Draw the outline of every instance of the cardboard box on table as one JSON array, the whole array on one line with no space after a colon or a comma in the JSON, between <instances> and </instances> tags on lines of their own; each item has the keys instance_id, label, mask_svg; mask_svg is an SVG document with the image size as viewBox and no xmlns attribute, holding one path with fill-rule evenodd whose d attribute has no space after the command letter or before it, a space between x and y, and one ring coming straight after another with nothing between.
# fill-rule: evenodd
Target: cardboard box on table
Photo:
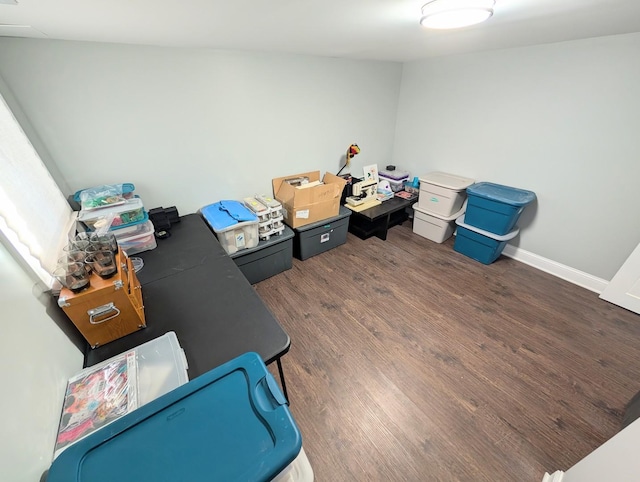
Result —
<instances>
[{"instance_id":1,"label":"cardboard box on table","mask_svg":"<svg viewBox=\"0 0 640 482\"><path fill-rule=\"evenodd\" d=\"M328 172L322 177L323 184L307 187L297 188L284 181L291 178L307 177L310 183L320 180L320 171L306 172L272 179L274 197L283 205L284 222L292 228L298 227L338 215L341 197L346 181L342 178Z\"/></svg>"}]
</instances>

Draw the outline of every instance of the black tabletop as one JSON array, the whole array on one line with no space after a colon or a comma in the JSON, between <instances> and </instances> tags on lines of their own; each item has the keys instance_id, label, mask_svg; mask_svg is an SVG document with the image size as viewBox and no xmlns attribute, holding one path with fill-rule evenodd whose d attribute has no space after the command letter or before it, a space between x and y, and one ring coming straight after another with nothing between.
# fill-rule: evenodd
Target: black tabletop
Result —
<instances>
[{"instance_id":1,"label":"black tabletop","mask_svg":"<svg viewBox=\"0 0 640 482\"><path fill-rule=\"evenodd\" d=\"M225 252L200 216L194 214L181 217L180 223L171 226L171 237L158 241L158 247L154 250L136 255L144 259L144 267L138 274L141 283L147 328L92 350L87 349L84 366L90 366L171 331L175 332L187 358L190 378L194 378L245 352L256 351L267 364L277 359L288 351L290 343L289 337L229 256Z\"/></svg>"},{"instance_id":2,"label":"black tabletop","mask_svg":"<svg viewBox=\"0 0 640 482\"><path fill-rule=\"evenodd\" d=\"M354 211L353 215L365 217L371 220L374 220L405 208L412 205L417 202L415 199L410 201L396 196L394 197L381 203L381 204L359 212Z\"/></svg>"}]
</instances>

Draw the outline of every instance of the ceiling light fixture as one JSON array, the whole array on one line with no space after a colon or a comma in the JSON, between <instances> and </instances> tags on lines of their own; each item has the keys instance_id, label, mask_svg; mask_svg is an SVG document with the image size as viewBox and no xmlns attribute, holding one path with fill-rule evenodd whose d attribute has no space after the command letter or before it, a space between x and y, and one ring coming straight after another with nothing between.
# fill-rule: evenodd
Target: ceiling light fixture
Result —
<instances>
[{"instance_id":1,"label":"ceiling light fixture","mask_svg":"<svg viewBox=\"0 0 640 482\"><path fill-rule=\"evenodd\" d=\"M495 4L495 0L433 0L422 6L422 17L420 22L424 27L438 29L449 29L465 27L486 21L493 15L493 8Z\"/></svg>"}]
</instances>

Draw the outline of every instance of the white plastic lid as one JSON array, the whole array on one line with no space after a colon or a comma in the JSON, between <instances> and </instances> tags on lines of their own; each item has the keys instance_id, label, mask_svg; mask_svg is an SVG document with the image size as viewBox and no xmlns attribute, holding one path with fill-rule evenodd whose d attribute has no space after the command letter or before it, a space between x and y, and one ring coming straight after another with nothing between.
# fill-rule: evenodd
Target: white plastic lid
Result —
<instances>
[{"instance_id":1,"label":"white plastic lid","mask_svg":"<svg viewBox=\"0 0 640 482\"><path fill-rule=\"evenodd\" d=\"M418 203L413 204L413 209L426 215L432 216L447 222L457 219L465 213L467 205L467 201L465 200L460 210L453 214L448 216L444 216L440 214L432 212L424 208L419 207Z\"/></svg>"},{"instance_id":2,"label":"white plastic lid","mask_svg":"<svg viewBox=\"0 0 640 482\"><path fill-rule=\"evenodd\" d=\"M433 172L428 174L424 175L419 178L421 183L427 183L432 184L456 191L462 191L476 182L472 179L446 173L442 172Z\"/></svg>"},{"instance_id":3,"label":"white plastic lid","mask_svg":"<svg viewBox=\"0 0 640 482\"><path fill-rule=\"evenodd\" d=\"M469 225L464 223L465 217L464 215L455 220L457 225L483 235L492 239L499 241L506 241L511 239L515 237L519 232L519 228L515 227L513 230L506 234L500 235L483 230L474 226Z\"/></svg>"}]
</instances>

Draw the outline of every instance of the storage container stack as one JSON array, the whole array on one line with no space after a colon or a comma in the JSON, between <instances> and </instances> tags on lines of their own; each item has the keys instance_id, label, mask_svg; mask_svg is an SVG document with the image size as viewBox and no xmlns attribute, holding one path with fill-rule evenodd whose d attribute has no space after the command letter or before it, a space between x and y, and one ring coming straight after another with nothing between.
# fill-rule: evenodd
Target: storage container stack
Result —
<instances>
[{"instance_id":1,"label":"storage container stack","mask_svg":"<svg viewBox=\"0 0 640 482\"><path fill-rule=\"evenodd\" d=\"M536 196L534 192L486 182L480 182L467 189L468 200L466 214L455 221L458 226L456 239L454 245L454 250L485 264L490 264L498 258L509 240L513 239L518 234L519 230L516 224L520 215L526 206L535 200Z\"/></svg>"},{"instance_id":2,"label":"storage container stack","mask_svg":"<svg viewBox=\"0 0 640 482\"><path fill-rule=\"evenodd\" d=\"M379 180L384 180L388 181L393 192L397 192L402 191L404 187L404 183L409 180L410 175L409 172L398 170L393 166L387 166L387 168L378 172Z\"/></svg>"},{"instance_id":3,"label":"storage container stack","mask_svg":"<svg viewBox=\"0 0 640 482\"><path fill-rule=\"evenodd\" d=\"M455 228L455 220L464 214L465 209L466 189L473 184L475 180L442 172L433 172L420 177L420 188L418 203L414 205L414 215L413 232L437 243L441 243L450 238Z\"/></svg>"},{"instance_id":4,"label":"storage container stack","mask_svg":"<svg viewBox=\"0 0 640 482\"><path fill-rule=\"evenodd\" d=\"M258 196L245 198L243 202L259 219L259 238L262 240L269 240L271 236L283 234L284 228L282 206L280 202L266 195L256 195Z\"/></svg>"},{"instance_id":5,"label":"storage container stack","mask_svg":"<svg viewBox=\"0 0 640 482\"><path fill-rule=\"evenodd\" d=\"M77 219L84 224L89 231L99 231L106 230L113 232L121 249L130 255L153 249L157 246L153 224L150 220L140 197L134 194L135 186L130 183L113 185L105 185L78 191L73 198L82 205Z\"/></svg>"}]
</instances>

